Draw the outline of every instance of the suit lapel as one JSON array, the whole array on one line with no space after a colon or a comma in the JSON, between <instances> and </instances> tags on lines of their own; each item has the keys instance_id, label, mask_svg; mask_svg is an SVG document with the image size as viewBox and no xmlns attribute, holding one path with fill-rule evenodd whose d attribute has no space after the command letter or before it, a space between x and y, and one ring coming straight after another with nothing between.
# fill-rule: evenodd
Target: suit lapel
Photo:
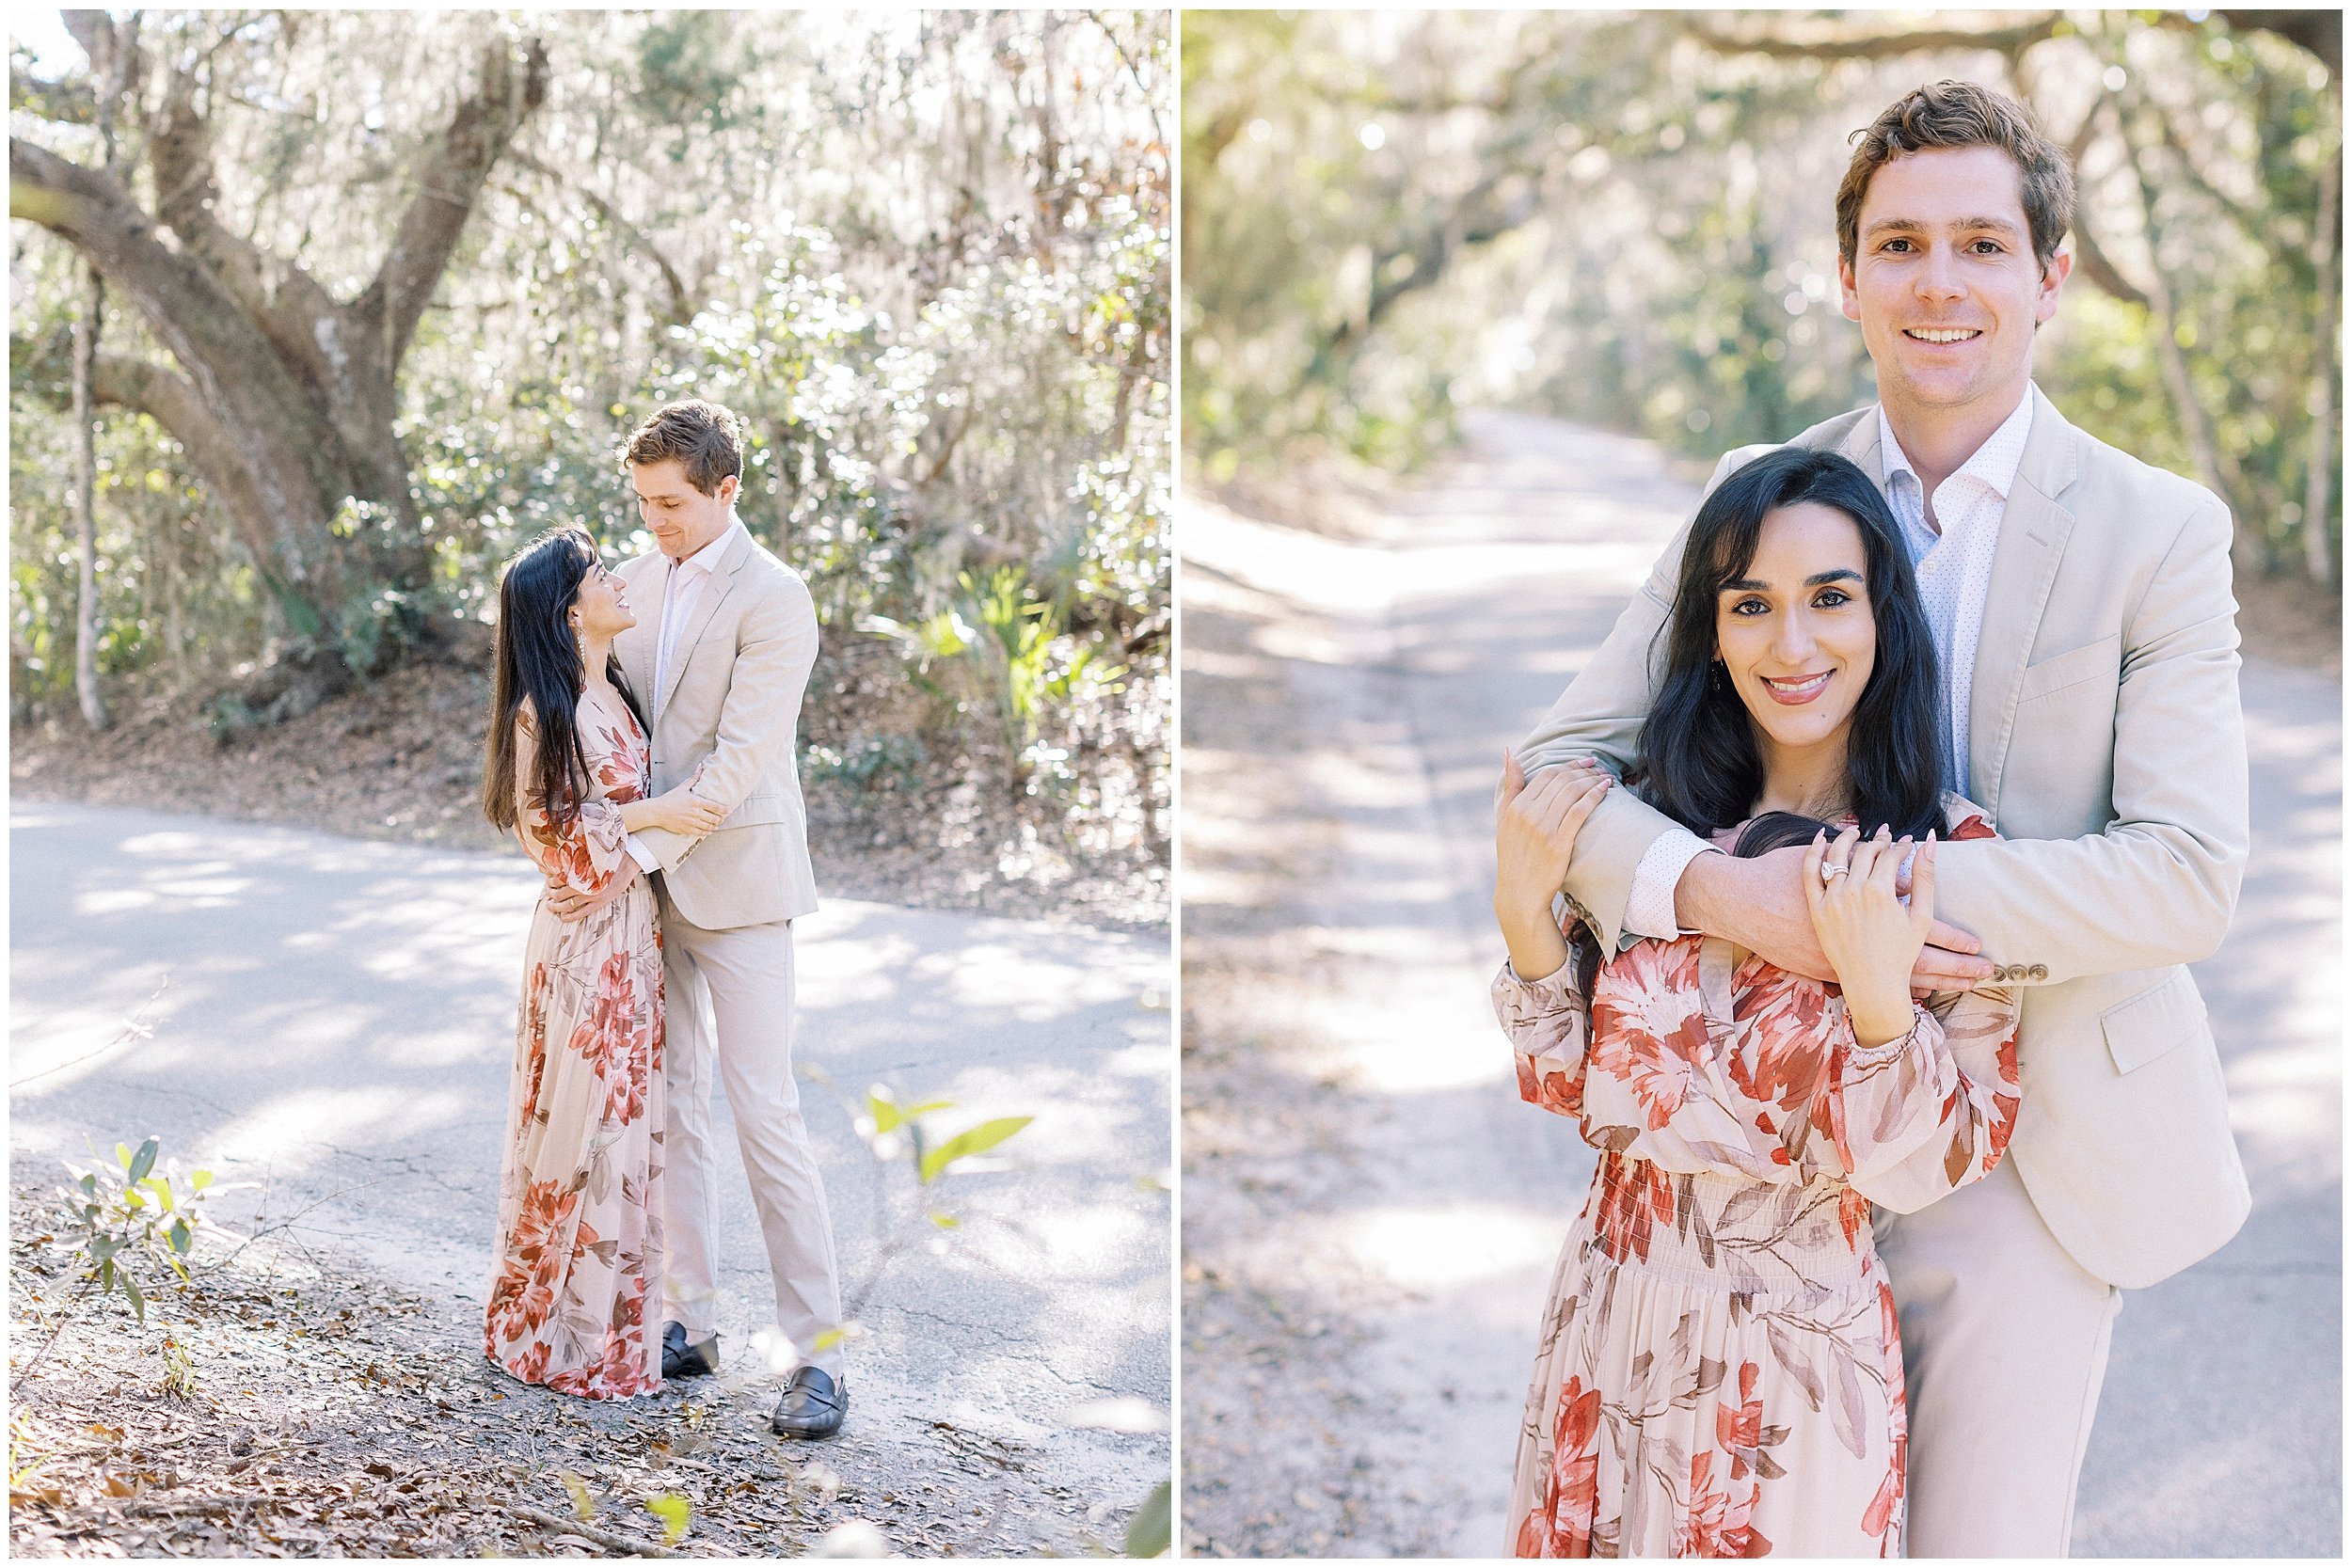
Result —
<instances>
[{"instance_id":1,"label":"suit lapel","mask_svg":"<svg viewBox=\"0 0 2352 1568\"><path fill-rule=\"evenodd\" d=\"M737 576L750 554L750 537L739 526L737 537L722 556L709 580L706 582L672 650L671 660L662 688L656 697L653 712L657 719L675 692L698 641L736 583Z\"/></svg>"},{"instance_id":2,"label":"suit lapel","mask_svg":"<svg viewBox=\"0 0 2352 1568\"><path fill-rule=\"evenodd\" d=\"M1880 420L1877 406L1873 404L1862 412L1836 445L1835 450L1863 469L1883 492L1886 483L1880 440Z\"/></svg>"},{"instance_id":3,"label":"suit lapel","mask_svg":"<svg viewBox=\"0 0 2352 1568\"><path fill-rule=\"evenodd\" d=\"M632 692L644 703L649 698L660 615L659 594L648 604L647 583L659 583L662 577L662 559L659 555L649 558L640 557L619 569L629 593L632 610L638 615L637 624L615 638L614 650Z\"/></svg>"},{"instance_id":4,"label":"suit lapel","mask_svg":"<svg viewBox=\"0 0 2352 1568\"><path fill-rule=\"evenodd\" d=\"M1969 782L1977 798L1997 823L2001 778L2024 675L2075 518L2060 501L2078 475L2080 437L2038 388L2027 444L2001 521L1971 680Z\"/></svg>"}]
</instances>

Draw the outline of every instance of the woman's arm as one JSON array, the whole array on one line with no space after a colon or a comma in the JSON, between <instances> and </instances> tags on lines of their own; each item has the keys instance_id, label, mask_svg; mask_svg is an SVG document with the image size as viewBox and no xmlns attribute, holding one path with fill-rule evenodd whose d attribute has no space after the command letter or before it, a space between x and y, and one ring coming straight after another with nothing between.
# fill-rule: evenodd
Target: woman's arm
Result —
<instances>
[{"instance_id":1,"label":"woman's arm","mask_svg":"<svg viewBox=\"0 0 2352 1568\"><path fill-rule=\"evenodd\" d=\"M1567 946L1553 915L1553 905L1581 827L1616 781L1584 758L1551 771L1531 785L1515 756L1505 752L1505 771L1497 811L1497 879L1493 907L1516 972L1523 979L1541 979L1556 972L1567 958Z\"/></svg>"},{"instance_id":2,"label":"woman's arm","mask_svg":"<svg viewBox=\"0 0 2352 1568\"><path fill-rule=\"evenodd\" d=\"M618 810L624 830L632 834L650 828L697 838L713 831L727 814L718 803L704 800L692 790L696 779L691 779L659 797L619 803Z\"/></svg>"},{"instance_id":3,"label":"woman's arm","mask_svg":"<svg viewBox=\"0 0 2352 1568\"><path fill-rule=\"evenodd\" d=\"M1585 763L1555 769L1531 787L1516 758L1507 752L1497 814L1497 878L1494 907L1510 958L1490 990L1499 1022L1512 1039L1522 1097L1540 1107L1578 1116L1589 1018L1584 998L1578 990L1569 942L1554 913L1555 899L1579 830L1614 782L1611 776Z\"/></svg>"},{"instance_id":4,"label":"woman's arm","mask_svg":"<svg viewBox=\"0 0 2352 1568\"><path fill-rule=\"evenodd\" d=\"M2016 1035L2019 1008L2013 990L1990 989L1944 996L1936 1007L1917 1007L1913 1030L1903 1038L1873 1051L1857 1047L1836 1065L1825 1106L1840 1164L1857 1193L1896 1212L1913 1212L1991 1172L2008 1147L2020 1101Z\"/></svg>"},{"instance_id":5,"label":"woman's arm","mask_svg":"<svg viewBox=\"0 0 2352 1568\"><path fill-rule=\"evenodd\" d=\"M1529 1103L1568 1117L1581 1117L1590 1020L1588 1005L1578 986L1572 954L1542 979L1523 980L1514 962L1503 965L1491 985L1490 997L1498 1021L1512 1042L1519 1096ZM1567 955L1567 943L1557 927L1552 933Z\"/></svg>"},{"instance_id":6,"label":"woman's arm","mask_svg":"<svg viewBox=\"0 0 2352 1568\"><path fill-rule=\"evenodd\" d=\"M1889 842L1883 828L1876 840L1862 841L1853 829L1807 849L1804 872L1809 911L1841 982L1843 1019L1816 1126L1832 1139L1836 1165L1864 1196L1898 1212L1913 1212L1991 1171L2006 1146L2019 1102L2013 992L1965 992L1940 1016L1912 1002L1907 988L1910 971L1934 917L1939 844L1932 835L1916 856L1908 909L1896 896L1896 877L1909 840Z\"/></svg>"},{"instance_id":7,"label":"woman's arm","mask_svg":"<svg viewBox=\"0 0 2352 1568\"><path fill-rule=\"evenodd\" d=\"M618 870L635 868L626 850L627 832L619 806L596 797L583 800L568 821L559 826L536 783L537 731L527 711L518 715L516 754L516 829L526 851L552 887L565 887L592 895L601 892Z\"/></svg>"}]
</instances>

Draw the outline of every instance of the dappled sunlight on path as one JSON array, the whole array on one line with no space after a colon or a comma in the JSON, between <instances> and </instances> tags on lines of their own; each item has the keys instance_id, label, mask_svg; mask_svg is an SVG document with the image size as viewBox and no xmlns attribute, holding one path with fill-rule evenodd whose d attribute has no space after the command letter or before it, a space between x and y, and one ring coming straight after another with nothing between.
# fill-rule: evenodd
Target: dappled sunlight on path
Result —
<instances>
[{"instance_id":1,"label":"dappled sunlight on path","mask_svg":"<svg viewBox=\"0 0 2352 1568\"><path fill-rule=\"evenodd\" d=\"M1546 1281L1592 1168L1573 1125L1518 1103L1486 992L1501 946L1491 928L1491 801L1502 749L1525 734L1598 643L1697 496L1646 443L1529 416L1477 413L1456 459L1332 532L1315 532L1191 500L1184 516L1185 1418L1187 1541L1218 1554L1491 1555L1501 1542L1510 1458ZM2243 674L2254 781L2256 847L2229 943L2196 970L2216 1019L2257 1208L2241 1237L2200 1268L2127 1300L2082 1492L2075 1554L2334 1551L2336 1536L2341 978L2339 690L2327 675L2255 662ZM2260 1438L2244 1432L2246 1409L2265 1411Z\"/></svg>"}]
</instances>

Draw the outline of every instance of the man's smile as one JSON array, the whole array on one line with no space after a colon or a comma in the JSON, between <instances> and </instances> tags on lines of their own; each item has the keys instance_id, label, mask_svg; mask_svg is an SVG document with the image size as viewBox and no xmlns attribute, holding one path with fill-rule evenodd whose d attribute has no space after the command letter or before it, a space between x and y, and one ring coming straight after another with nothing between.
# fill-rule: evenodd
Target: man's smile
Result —
<instances>
[{"instance_id":1,"label":"man's smile","mask_svg":"<svg viewBox=\"0 0 2352 1568\"><path fill-rule=\"evenodd\" d=\"M1981 335L1981 329L1963 327L1934 328L1929 327L1904 328L1904 335L1915 341L1938 344L1955 343L1972 340Z\"/></svg>"}]
</instances>

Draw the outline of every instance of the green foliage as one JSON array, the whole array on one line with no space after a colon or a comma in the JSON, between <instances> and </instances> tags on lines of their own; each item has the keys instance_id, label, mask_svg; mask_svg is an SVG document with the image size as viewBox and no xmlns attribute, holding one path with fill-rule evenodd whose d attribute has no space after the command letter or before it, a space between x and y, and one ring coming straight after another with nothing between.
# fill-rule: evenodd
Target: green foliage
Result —
<instances>
[{"instance_id":1,"label":"green foliage","mask_svg":"<svg viewBox=\"0 0 2352 1568\"><path fill-rule=\"evenodd\" d=\"M192 1399L198 1390L193 1355L187 1345L167 1332L163 1338L160 1347L166 1369L162 1387L167 1398Z\"/></svg>"},{"instance_id":2,"label":"green foliage","mask_svg":"<svg viewBox=\"0 0 2352 1568\"><path fill-rule=\"evenodd\" d=\"M691 1523L691 1504L688 1498L677 1494L664 1493L648 1499L644 1504L644 1509L662 1521L665 1544L674 1545L685 1536Z\"/></svg>"},{"instance_id":3,"label":"green foliage","mask_svg":"<svg viewBox=\"0 0 2352 1568\"><path fill-rule=\"evenodd\" d=\"M1210 482L1274 474L1302 454L1331 452L1391 468L1409 467L1453 438L1462 406L1529 407L1645 435L1700 459L1750 440L1777 439L1874 396L1872 368L1841 308L1832 205L1852 132L1918 81L1956 75L2027 95L2056 138L2078 144L2083 222L2124 283L2118 293L2078 263L2036 355L2036 375L2068 416L2108 441L2220 489L2263 558L2301 556L2314 384L2334 380L2341 286L2322 296L2315 253L2323 171L2341 156L2340 90L2320 60L2241 13L2071 12L2007 71L1990 50L1882 54L1824 44L1812 55L1769 56L1709 41L1728 33L1872 40L1915 29L1982 29L1973 14L1851 13L1805 21L1692 12L1345 13L1194 11L1184 14L1184 397L1188 460ZM2169 390L2153 307L2127 296L2167 283L2195 407L2185 411ZM2212 423L2212 472L2188 434L2198 411ZM2338 441L2327 440L2326 493L2335 494Z\"/></svg>"},{"instance_id":4,"label":"green foliage","mask_svg":"<svg viewBox=\"0 0 2352 1568\"><path fill-rule=\"evenodd\" d=\"M914 1164L918 1184L928 1186L955 1164L1002 1145L1029 1125L1035 1117L1027 1116L991 1118L934 1144L922 1118L955 1108L952 1100L931 1100L903 1106L887 1086L877 1085L867 1090L858 1129L879 1158L890 1161L903 1148ZM953 1227L953 1217L933 1213L929 1217L942 1228Z\"/></svg>"},{"instance_id":5,"label":"green foliage","mask_svg":"<svg viewBox=\"0 0 2352 1568\"><path fill-rule=\"evenodd\" d=\"M805 745L802 759L802 778L808 784L835 778L862 790L873 786L879 779L903 783L914 779L928 753L919 736L897 735L872 736L854 745L838 749L818 744Z\"/></svg>"},{"instance_id":6,"label":"green foliage","mask_svg":"<svg viewBox=\"0 0 2352 1568\"><path fill-rule=\"evenodd\" d=\"M1172 1482L1162 1481L1131 1516L1124 1544L1124 1555L1133 1558L1153 1558L1169 1553L1172 1536Z\"/></svg>"},{"instance_id":7,"label":"green foliage","mask_svg":"<svg viewBox=\"0 0 2352 1568\"><path fill-rule=\"evenodd\" d=\"M922 1151L919 1156L918 1178L927 1185L945 1172L957 1161L984 1152L1005 1142L1029 1125L1035 1117L1025 1116L989 1119L956 1134L938 1146Z\"/></svg>"},{"instance_id":8,"label":"green foliage","mask_svg":"<svg viewBox=\"0 0 2352 1568\"><path fill-rule=\"evenodd\" d=\"M83 1259L84 1277L97 1285L102 1294L120 1290L140 1323L163 1269L185 1285L190 1276L186 1262L201 1234L225 1234L205 1216L204 1206L215 1189L212 1171L198 1168L181 1184L176 1159L156 1172L159 1140L150 1136L135 1150L118 1143L115 1165L67 1166L74 1181L56 1190L65 1201L66 1221L59 1233Z\"/></svg>"},{"instance_id":9,"label":"green foliage","mask_svg":"<svg viewBox=\"0 0 2352 1568\"><path fill-rule=\"evenodd\" d=\"M34 1445L36 1434L28 1418L19 1412L10 1416L9 1428L8 1482L11 1493L26 1490L32 1478L47 1465L55 1456L54 1451L36 1449Z\"/></svg>"},{"instance_id":10,"label":"green foliage","mask_svg":"<svg viewBox=\"0 0 2352 1568\"><path fill-rule=\"evenodd\" d=\"M567 1470L557 1471L557 1479L564 1487L569 1497L575 1515L584 1523L592 1522L596 1513L596 1502L583 1477Z\"/></svg>"},{"instance_id":11,"label":"green foliage","mask_svg":"<svg viewBox=\"0 0 2352 1568\"><path fill-rule=\"evenodd\" d=\"M749 425L740 512L753 533L807 577L828 638L849 637L868 616L914 628L959 612L963 577L1013 570L1054 612L1054 645L1021 693L1023 766L1073 799L1167 798L1165 767L1120 773L1166 746L1166 638L1126 644L1169 616L1172 436L1169 183L1170 40L1164 12L571 13L533 17L555 71L548 100L490 180L402 368L400 434L422 537L387 541L382 516L351 506L340 527L395 564L321 626L271 588L278 562L248 559L178 450L151 421L108 410L100 420L103 476L155 476L156 489L109 486L100 496L104 676L210 696L251 661L312 644L376 668L435 615L491 618L499 565L523 542L556 523L583 523L615 554L651 548L633 514L617 449L629 428L666 399L698 394L727 403ZM224 215L266 254L294 256L338 292L365 282L406 189L387 169L435 133L484 40L510 24L495 15L350 12L254 24L248 47L214 56L211 110ZM71 702L74 585L63 392L76 261L61 241L21 224L11 341L12 663L20 715ZM841 765L887 776L930 745L997 750L1008 727L995 694L929 677L918 653L906 678L930 698L923 732L874 736L881 751ZM111 294L107 351L163 363L166 351ZM177 13L147 24L156 48L200 45L206 18ZM1089 679L1122 662L1140 679ZM42 130L68 153L71 127Z\"/></svg>"}]
</instances>

